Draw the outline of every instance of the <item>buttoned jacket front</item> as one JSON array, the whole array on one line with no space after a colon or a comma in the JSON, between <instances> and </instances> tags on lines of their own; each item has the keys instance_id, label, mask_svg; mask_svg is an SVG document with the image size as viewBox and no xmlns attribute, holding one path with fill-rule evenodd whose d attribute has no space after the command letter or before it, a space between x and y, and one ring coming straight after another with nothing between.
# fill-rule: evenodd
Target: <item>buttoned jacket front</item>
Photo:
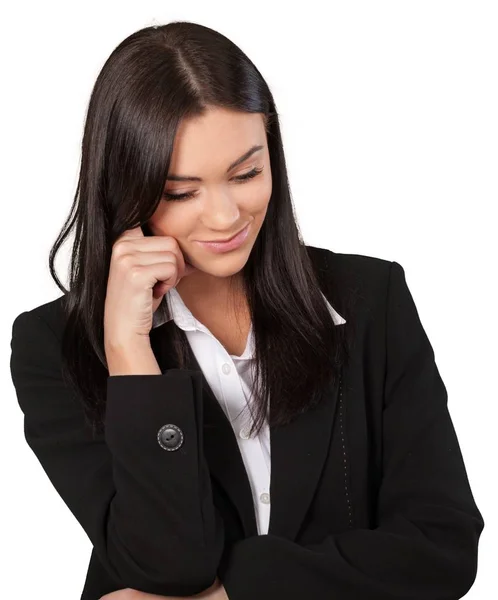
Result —
<instances>
[{"instance_id":1,"label":"buttoned jacket front","mask_svg":"<svg viewBox=\"0 0 498 600\"><path fill-rule=\"evenodd\" d=\"M268 534L258 535L251 488L233 430L192 352L188 368L179 370L173 358L170 321L152 329L149 339L163 375L112 376L107 379L106 432L93 439L80 407L60 378L60 342L63 325L60 298L19 315L13 323L11 369L19 404L25 415L25 437L56 489L94 544L81 600L97 600L106 593L128 587L165 596L189 596L209 587L218 574L231 600L402 600L460 599L472 585L477 571L477 547L484 522L473 498L458 441L447 407L447 393L400 264L362 255L342 254L307 246L324 296L348 322L337 327L355 327L351 361L336 384L325 387L321 403L285 427L271 429L271 511ZM346 311L346 298L355 298L353 310Z\"/></svg>"}]
</instances>

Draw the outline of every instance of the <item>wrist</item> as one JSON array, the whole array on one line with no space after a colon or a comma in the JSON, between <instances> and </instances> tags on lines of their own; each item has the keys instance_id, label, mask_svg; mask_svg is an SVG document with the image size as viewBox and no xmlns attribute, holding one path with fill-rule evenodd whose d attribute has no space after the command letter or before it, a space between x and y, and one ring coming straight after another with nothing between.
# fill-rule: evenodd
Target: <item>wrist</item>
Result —
<instances>
[{"instance_id":1,"label":"wrist","mask_svg":"<svg viewBox=\"0 0 498 600\"><path fill-rule=\"evenodd\" d=\"M150 339L149 335L132 334L130 335L108 337L104 334L104 342L105 352L114 354L129 353L133 352L137 348L142 350L150 346Z\"/></svg>"},{"instance_id":2,"label":"wrist","mask_svg":"<svg viewBox=\"0 0 498 600\"><path fill-rule=\"evenodd\" d=\"M105 351L109 376L118 375L145 374L158 375L162 374L150 344L148 336L146 340L134 340L133 342L108 344Z\"/></svg>"}]
</instances>

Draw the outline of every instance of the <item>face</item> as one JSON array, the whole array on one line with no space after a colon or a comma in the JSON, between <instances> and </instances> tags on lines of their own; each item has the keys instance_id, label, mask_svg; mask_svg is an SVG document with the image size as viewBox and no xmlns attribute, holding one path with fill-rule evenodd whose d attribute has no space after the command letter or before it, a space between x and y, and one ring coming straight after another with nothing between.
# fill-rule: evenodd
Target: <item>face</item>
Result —
<instances>
[{"instance_id":1,"label":"face","mask_svg":"<svg viewBox=\"0 0 498 600\"><path fill-rule=\"evenodd\" d=\"M246 263L264 220L272 191L272 181L263 115L259 113L242 113L219 108L210 108L203 116L184 120L177 131L168 177L164 190L165 195L148 223L151 232L155 235L171 236L176 239L186 261L199 269L181 280L178 285L188 281L190 285L202 282L215 284L238 273ZM198 241L225 240L243 229L248 224L248 233L240 246L217 254ZM229 170L231 165L255 146L262 146ZM196 177L195 181L177 180L185 177ZM184 196L177 200L171 199L171 195Z\"/></svg>"}]
</instances>

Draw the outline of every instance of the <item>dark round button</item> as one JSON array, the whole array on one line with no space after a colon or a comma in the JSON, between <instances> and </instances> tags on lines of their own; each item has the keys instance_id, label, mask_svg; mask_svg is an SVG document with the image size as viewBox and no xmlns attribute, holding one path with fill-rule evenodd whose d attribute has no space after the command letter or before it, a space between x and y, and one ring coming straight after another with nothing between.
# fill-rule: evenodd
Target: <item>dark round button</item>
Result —
<instances>
[{"instance_id":1,"label":"dark round button","mask_svg":"<svg viewBox=\"0 0 498 600\"><path fill-rule=\"evenodd\" d=\"M174 424L166 424L160 428L157 435L157 439L160 446L164 449L170 451L174 451L181 447L184 438L182 430Z\"/></svg>"}]
</instances>

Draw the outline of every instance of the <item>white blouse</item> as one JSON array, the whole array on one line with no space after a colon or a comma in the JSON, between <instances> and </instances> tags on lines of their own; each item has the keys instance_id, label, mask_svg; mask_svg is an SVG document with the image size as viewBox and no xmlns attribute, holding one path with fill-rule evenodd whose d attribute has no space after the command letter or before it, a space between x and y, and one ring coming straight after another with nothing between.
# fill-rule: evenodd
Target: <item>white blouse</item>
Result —
<instances>
[{"instance_id":1,"label":"white blouse","mask_svg":"<svg viewBox=\"0 0 498 600\"><path fill-rule=\"evenodd\" d=\"M259 535L268 533L271 501L269 491L271 468L271 461L269 428L266 422L258 436L250 438L248 434L251 423L250 411L245 410L252 386L253 375L252 370L254 345L252 324L250 328L245 350L240 356L229 354L224 347L205 325L196 319L186 306L176 288L171 288L164 297L168 303L171 316L177 326L186 332L186 337L204 375L233 429L251 486ZM323 296L336 325L346 322ZM161 325L167 320L158 309L153 317L153 328Z\"/></svg>"}]
</instances>

